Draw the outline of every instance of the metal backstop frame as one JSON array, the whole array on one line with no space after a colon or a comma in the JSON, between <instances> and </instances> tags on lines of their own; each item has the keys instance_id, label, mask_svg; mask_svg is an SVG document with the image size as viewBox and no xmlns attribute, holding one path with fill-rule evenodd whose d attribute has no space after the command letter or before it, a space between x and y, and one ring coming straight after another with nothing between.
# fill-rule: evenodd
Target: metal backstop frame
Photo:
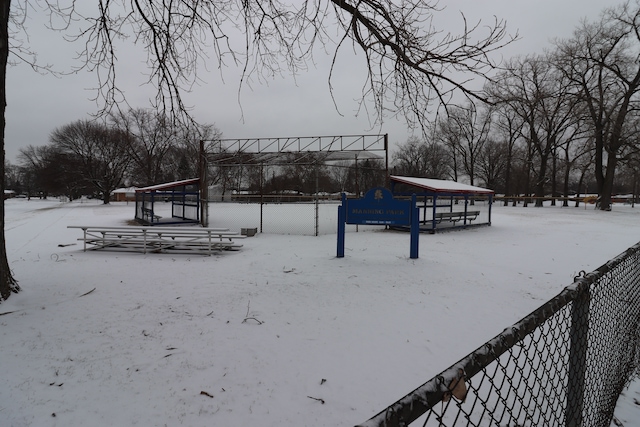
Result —
<instances>
[{"instance_id":1,"label":"metal backstop frame","mask_svg":"<svg viewBox=\"0 0 640 427\"><path fill-rule=\"evenodd\" d=\"M238 194L238 188L234 198L244 200L248 203L260 203L261 207L273 199L281 203L285 200L310 200L315 206L315 228L314 235L318 236L319 222L319 204L329 196L321 193L318 186L318 165L346 161L353 162L356 176L355 193L359 194L361 190L358 184L358 167L369 160L379 160L384 162L384 183L375 183L378 185L387 183L389 174L388 141L388 134L378 134L374 135L347 135L233 139L220 139L201 142L201 158L206 164L201 166L201 176L213 176L209 168L234 168L251 167L260 169L260 190ZM263 191L263 176L262 169L266 167L276 168L295 165L312 170L315 174L315 190L302 194L283 193L275 194ZM262 208L261 208L259 232L262 232Z\"/></svg>"}]
</instances>

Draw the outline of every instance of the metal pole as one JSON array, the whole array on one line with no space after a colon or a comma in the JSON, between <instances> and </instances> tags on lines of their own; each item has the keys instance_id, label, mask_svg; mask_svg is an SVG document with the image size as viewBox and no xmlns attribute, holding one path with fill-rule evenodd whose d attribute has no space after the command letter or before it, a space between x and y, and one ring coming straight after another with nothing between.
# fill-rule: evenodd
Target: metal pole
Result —
<instances>
[{"instance_id":1,"label":"metal pole","mask_svg":"<svg viewBox=\"0 0 640 427\"><path fill-rule=\"evenodd\" d=\"M318 163L316 160L315 167L315 222L315 236L317 237L319 234L319 180Z\"/></svg>"},{"instance_id":2,"label":"metal pole","mask_svg":"<svg viewBox=\"0 0 640 427\"><path fill-rule=\"evenodd\" d=\"M204 140L200 140L199 149L199 167L200 189L200 221L203 227L208 227L209 223L208 212L208 181L207 172L208 168L204 146Z\"/></svg>"},{"instance_id":3,"label":"metal pole","mask_svg":"<svg viewBox=\"0 0 640 427\"><path fill-rule=\"evenodd\" d=\"M260 170L260 233L263 233L263 215L264 197L263 178L264 170L263 172L264 164L265 163L261 163Z\"/></svg>"},{"instance_id":4,"label":"metal pole","mask_svg":"<svg viewBox=\"0 0 640 427\"><path fill-rule=\"evenodd\" d=\"M570 348L568 374L567 397L567 403L565 417L565 427L583 427L583 415L588 342L590 292L588 283L584 282L578 285L578 294L572 304L570 339Z\"/></svg>"},{"instance_id":5,"label":"metal pole","mask_svg":"<svg viewBox=\"0 0 640 427\"><path fill-rule=\"evenodd\" d=\"M384 140L385 160L385 164L386 184L387 188L389 188L390 179L389 168L388 147L388 133L384 135Z\"/></svg>"},{"instance_id":6,"label":"metal pole","mask_svg":"<svg viewBox=\"0 0 640 427\"><path fill-rule=\"evenodd\" d=\"M356 191L356 198L360 198L360 188L359 183L358 164L358 158L356 153L355 155L355 177L356 183L355 181ZM359 232L359 226L360 225L356 224L356 232Z\"/></svg>"}]
</instances>

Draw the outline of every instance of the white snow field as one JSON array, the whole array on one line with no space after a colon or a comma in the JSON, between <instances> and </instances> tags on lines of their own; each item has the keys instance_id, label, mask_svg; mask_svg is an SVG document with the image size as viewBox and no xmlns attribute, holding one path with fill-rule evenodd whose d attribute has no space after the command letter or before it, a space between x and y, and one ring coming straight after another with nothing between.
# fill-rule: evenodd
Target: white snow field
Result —
<instances>
[{"instance_id":1,"label":"white snow field","mask_svg":"<svg viewBox=\"0 0 640 427\"><path fill-rule=\"evenodd\" d=\"M146 254L109 251L82 251L81 230L66 228L70 225L124 225L134 217L134 205L13 199L5 202L7 247L10 265L23 290L0 305L0 426L351 426L361 423L443 370L561 291L581 270L592 271L640 240L640 208L616 204L612 212L600 212L590 207L493 207L492 226L420 236L420 259L409 259L409 234L370 227L346 234L346 257L336 258L336 233L314 236L262 234L242 240L242 250L211 255ZM637 386L626 391L617 416L627 426L640 419ZM294 227L298 215L282 212L282 217ZM210 215L220 215L213 205Z\"/></svg>"}]
</instances>

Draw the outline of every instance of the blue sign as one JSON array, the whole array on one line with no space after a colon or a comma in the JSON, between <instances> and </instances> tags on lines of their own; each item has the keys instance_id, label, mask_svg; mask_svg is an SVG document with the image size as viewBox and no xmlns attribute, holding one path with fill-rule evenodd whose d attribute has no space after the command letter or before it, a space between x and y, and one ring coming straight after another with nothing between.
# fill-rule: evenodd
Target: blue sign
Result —
<instances>
[{"instance_id":1,"label":"blue sign","mask_svg":"<svg viewBox=\"0 0 640 427\"><path fill-rule=\"evenodd\" d=\"M351 224L386 225L410 225L411 217L411 200L395 200L391 192L384 188L379 187L369 190L362 199L347 200L346 207L346 223Z\"/></svg>"},{"instance_id":2,"label":"blue sign","mask_svg":"<svg viewBox=\"0 0 640 427\"><path fill-rule=\"evenodd\" d=\"M342 204L338 209L337 258L344 257L345 244L346 224L391 225L410 225L410 258L414 259L418 258L419 234L419 211L416 205L416 195L412 195L411 200L396 200L390 191L381 187L370 189L366 194L364 198L348 200L343 192L342 197Z\"/></svg>"}]
</instances>

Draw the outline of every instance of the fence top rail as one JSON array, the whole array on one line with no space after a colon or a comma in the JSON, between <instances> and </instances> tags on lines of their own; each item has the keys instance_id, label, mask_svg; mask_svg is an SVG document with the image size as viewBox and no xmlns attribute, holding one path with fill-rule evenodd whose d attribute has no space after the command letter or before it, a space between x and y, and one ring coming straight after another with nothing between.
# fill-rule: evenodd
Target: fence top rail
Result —
<instances>
[{"instance_id":1,"label":"fence top rail","mask_svg":"<svg viewBox=\"0 0 640 427\"><path fill-rule=\"evenodd\" d=\"M595 270L589 273L582 271L576 279L577 282L583 282L590 285L606 274L611 271L617 266L623 262L629 257L640 251L640 242L639 242L622 253L607 262Z\"/></svg>"}]
</instances>

